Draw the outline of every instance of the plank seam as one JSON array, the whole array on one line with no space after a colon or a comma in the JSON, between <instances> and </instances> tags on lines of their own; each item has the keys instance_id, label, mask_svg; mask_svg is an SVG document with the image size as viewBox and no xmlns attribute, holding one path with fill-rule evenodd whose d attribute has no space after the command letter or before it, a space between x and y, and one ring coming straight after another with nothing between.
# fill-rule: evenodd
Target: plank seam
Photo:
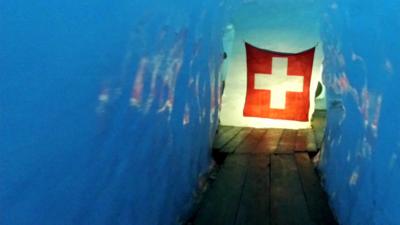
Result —
<instances>
[{"instance_id":1,"label":"plank seam","mask_svg":"<svg viewBox=\"0 0 400 225\"><path fill-rule=\"evenodd\" d=\"M235 139L244 128L239 128L239 130L235 133L237 134L233 135L230 139L229 137L229 140L224 143L226 144L223 144L220 148L221 150L225 148L233 139Z\"/></svg>"},{"instance_id":2,"label":"plank seam","mask_svg":"<svg viewBox=\"0 0 400 225\"><path fill-rule=\"evenodd\" d=\"M305 200L307 209L307 213L309 218L312 222L317 223L312 216L311 217L310 210L311 210L309 204L310 206L309 199L307 197L306 191L305 191L303 179L302 177L298 163L298 160L296 158L296 152L293 156L297 170L298 178L301 185L302 191L303 191L303 195Z\"/></svg>"},{"instance_id":3,"label":"plank seam","mask_svg":"<svg viewBox=\"0 0 400 225\"><path fill-rule=\"evenodd\" d=\"M241 186L241 192L240 194L238 208L237 206L235 217L234 224L237 224L239 213L241 205L242 198L244 190L245 185L247 180L249 169L249 162L247 161L245 166L246 166L245 174L242 185Z\"/></svg>"},{"instance_id":4,"label":"plank seam","mask_svg":"<svg viewBox=\"0 0 400 225\"><path fill-rule=\"evenodd\" d=\"M269 221L268 222L269 225L271 225L273 220L272 219L272 199L271 195L272 191L272 158L271 160L272 154L269 154L268 157L268 170L269 168L268 175L268 181L269 179L268 186L268 197L269 195L268 202L268 206L269 208L267 213Z\"/></svg>"},{"instance_id":5,"label":"plank seam","mask_svg":"<svg viewBox=\"0 0 400 225\"><path fill-rule=\"evenodd\" d=\"M235 154L237 149L247 138L251 133L253 130L253 128L238 144L234 147L231 153L234 154ZM247 128L242 128L245 129Z\"/></svg>"},{"instance_id":6,"label":"plank seam","mask_svg":"<svg viewBox=\"0 0 400 225\"><path fill-rule=\"evenodd\" d=\"M276 148L275 152L272 153L276 154L275 153L280 151L281 149L281 144L280 144L282 140L285 133L286 129L283 129L281 135L279 137L277 144L277 150Z\"/></svg>"}]
</instances>

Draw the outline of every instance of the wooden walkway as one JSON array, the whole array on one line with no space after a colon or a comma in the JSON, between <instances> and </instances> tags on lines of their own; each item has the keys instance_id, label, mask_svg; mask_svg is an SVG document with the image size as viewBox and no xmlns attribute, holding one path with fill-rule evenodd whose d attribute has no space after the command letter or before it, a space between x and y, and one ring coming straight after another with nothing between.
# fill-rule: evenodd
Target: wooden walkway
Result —
<instances>
[{"instance_id":1,"label":"wooden walkway","mask_svg":"<svg viewBox=\"0 0 400 225\"><path fill-rule=\"evenodd\" d=\"M199 225L326 225L336 224L327 202L326 196L322 188L309 156L311 154L315 154L318 149L318 144L323 140L317 140L318 137L313 130L251 129L252 128L221 127L214 146L221 155L225 153L226 157L216 178L206 193L192 224Z\"/></svg>"}]
</instances>

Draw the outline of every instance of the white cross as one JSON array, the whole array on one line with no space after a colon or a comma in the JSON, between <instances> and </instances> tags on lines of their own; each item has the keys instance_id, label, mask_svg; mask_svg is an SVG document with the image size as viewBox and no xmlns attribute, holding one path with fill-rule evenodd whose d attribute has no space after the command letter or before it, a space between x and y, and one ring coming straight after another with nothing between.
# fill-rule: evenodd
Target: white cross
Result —
<instances>
[{"instance_id":1,"label":"white cross","mask_svg":"<svg viewBox=\"0 0 400 225\"><path fill-rule=\"evenodd\" d=\"M262 74L256 73L255 76L255 86L254 84L256 90L270 90L271 94L270 108L277 109L285 109L286 103L286 92L303 92L304 86L304 77L300 75L292 75L288 76L287 72L288 68L288 58L277 58L272 58L272 74Z\"/></svg>"}]
</instances>

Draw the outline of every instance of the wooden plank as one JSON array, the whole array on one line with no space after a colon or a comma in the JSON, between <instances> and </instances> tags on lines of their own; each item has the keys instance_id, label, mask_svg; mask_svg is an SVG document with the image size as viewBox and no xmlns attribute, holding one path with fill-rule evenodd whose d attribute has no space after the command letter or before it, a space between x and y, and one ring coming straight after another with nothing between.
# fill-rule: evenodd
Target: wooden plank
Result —
<instances>
[{"instance_id":1,"label":"wooden plank","mask_svg":"<svg viewBox=\"0 0 400 225\"><path fill-rule=\"evenodd\" d=\"M221 149L239 133L242 128L236 127L231 127L229 128L221 129L216 138L214 141L213 146L214 149L219 150Z\"/></svg>"},{"instance_id":2,"label":"wooden plank","mask_svg":"<svg viewBox=\"0 0 400 225\"><path fill-rule=\"evenodd\" d=\"M271 225L314 225L309 216L308 213L306 201L300 180L294 156L291 154L280 154L271 156Z\"/></svg>"},{"instance_id":3,"label":"wooden plank","mask_svg":"<svg viewBox=\"0 0 400 225\"><path fill-rule=\"evenodd\" d=\"M317 150L314 135L314 133L312 129L304 129L302 130L298 130L297 133L296 143L295 150L297 152L316 152Z\"/></svg>"},{"instance_id":4,"label":"wooden plank","mask_svg":"<svg viewBox=\"0 0 400 225\"><path fill-rule=\"evenodd\" d=\"M223 135L226 131L231 129L232 128L234 127L226 126L219 126L217 129L217 130L214 140L214 144L215 146L215 142L219 139L222 138Z\"/></svg>"},{"instance_id":5,"label":"wooden plank","mask_svg":"<svg viewBox=\"0 0 400 225\"><path fill-rule=\"evenodd\" d=\"M234 128L233 126L224 126L220 125L218 128L218 133L217 131L218 134L227 132L228 131Z\"/></svg>"},{"instance_id":6,"label":"wooden plank","mask_svg":"<svg viewBox=\"0 0 400 225\"><path fill-rule=\"evenodd\" d=\"M283 129L268 129L264 136L263 136L261 140L257 146L255 150L256 153L272 153L276 151L277 150L280 139L283 133Z\"/></svg>"},{"instance_id":7,"label":"wooden plank","mask_svg":"<svg viewBox=\"0 0 400 225\"><path fill-rule=\"evenodd\" d=\"M278 148L276 152L277 153L293 153L294 149L295 150L297 134L297 130L295 130L285 129L279 142Z\"/></svg>"},{"instance_id":8,"label":"wooden plank","mask_svg":"<svg viewBox=\"0 0 400 225\"><path fill-rule=\"evenodd\" d=\"M226 160L225 163L217 176L216 180L207 192L204 199L203 203L200 207L200 209L194 221L194 225L230 225L235 224L237 212L239 207L240 199L247 170L248 158L244 155L229 155Z\"/></svg>"},{"instance_id":9,"label":"wooden plank","mask_svg":"<svg viewBox=\"0 0 400 225\"><path fill-rule=\"evenodd\" d=\"M316 224L321 225L337 225L333 215L328 204L328 199L320 184L317 174L315 172L314 167L307 153L296 153L295 156L302 184L307 202L309 213L311 218Z\"/></svg>"},{"instance_id":10,"label":"wooden plank","mask_svg":"<svg viewBox=\"0 0 400 225\"><path fill-rule=\"evenodd\" d=\"M235 151L235 154L252 153L256 153L256 148L258 144L259 143L266 132L266 130L264 129L252 129L252 130L248 136L239 144Z\"/></svg>"},{"instance_id":11,"label":"wooden plank","mask_svg":"<svg viewBox=\"0 0 400 225\"><path fill-rule=\"evenodd\" d=\"M236 225L270 225L269 190L270 183L269 176L269 155L250 155L249 160L248 169L244 186L236 222Z\"/></svg>"},{"instance_id":12,"label":"wooden plank","mask_svg":"<svg viewBox=\"0 0 400 225\"><path fill-rule=\"evenodd\" d=\"M252 130L252 128L242 128L234 138L221 149L222 152L230 153L234 152L239 145L240 144L244 141L245 138L249 135Z\"/></svg>"}]
</instances>

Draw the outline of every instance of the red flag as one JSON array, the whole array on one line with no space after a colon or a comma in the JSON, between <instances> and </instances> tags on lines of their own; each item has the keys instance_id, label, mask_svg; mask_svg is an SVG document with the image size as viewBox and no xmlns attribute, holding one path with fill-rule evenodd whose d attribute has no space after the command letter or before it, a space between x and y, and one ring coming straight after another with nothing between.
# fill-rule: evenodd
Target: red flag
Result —
<instances>
[{"instance_id":1,"label":"red flag","mask_svg":"<svg viewBox=\"0 0 400 225\"><path fill-rule=\"evenodd\" d=\"M257 48L246 43L247 61L247 90L246 101L243 115L249 117L254 117L301 121L308 121L308 117L310 105L310 85L314 58L315 48L310 49L299 53L281 53Z\"/></svg>"}]
</instances>

